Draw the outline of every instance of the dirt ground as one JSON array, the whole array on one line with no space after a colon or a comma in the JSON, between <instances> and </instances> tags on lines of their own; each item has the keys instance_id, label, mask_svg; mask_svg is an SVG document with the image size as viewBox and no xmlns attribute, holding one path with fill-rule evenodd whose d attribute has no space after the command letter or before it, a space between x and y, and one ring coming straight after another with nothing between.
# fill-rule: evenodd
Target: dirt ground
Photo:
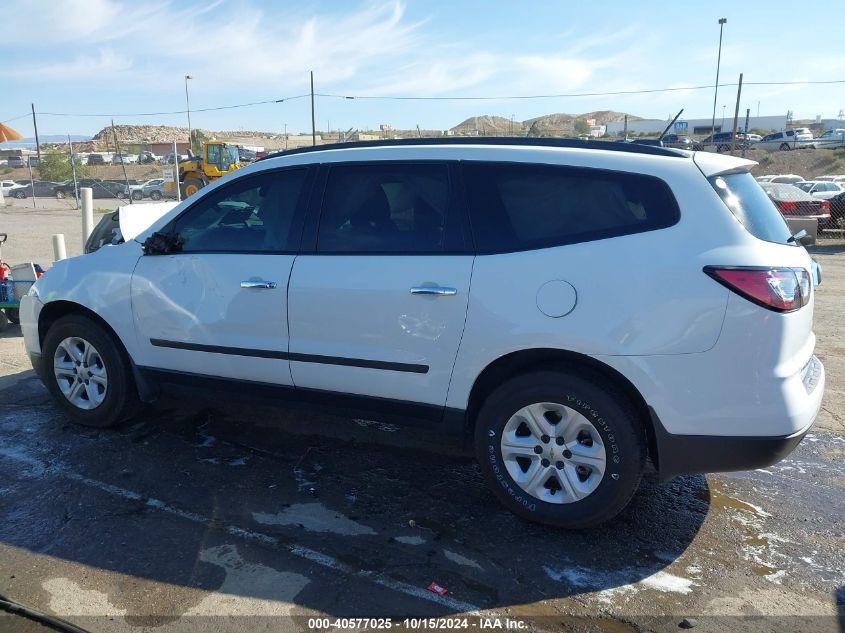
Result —
<instances>
[{"instance_id":1,"label":"dirt ground","mask_svg":"<svg viewBox=\"0 0 845 633\"><path fill-rule=\"evenodd\" d=\"M94 631L230 631L377 628L376 623L336 622L336 618L438 616L459 620L408 628L445 628L467 619L467 627L550 631L675 632L684 620L698 631L845 631L845 324L845 242L829 242L811 249L824 271L816 297L817 353L827 369L827 390L818 424L791 456L773 467L744 473L682 477L662 486L648 478L628 509L613 522L595 530L566 532L526 523L499 507L461 446L445 443L437 433L362 420L318 415L307 410L235 405L223 394L205 400L168 396L129 426L104 432L73 426L59 413L30 369L18 327L0 335L0 593ZM15 206L0 213L0 232L11 233L5 259L50 259L49 234L66 232L69 252L81 251L79 212L68 209L26 211ZM17 618L0 615L0 631L43 631ZM432 581L449 591L442 597L426 589ZM309 617L329 618L329 624L309 622Z\"/></svg>"}]
</instances>

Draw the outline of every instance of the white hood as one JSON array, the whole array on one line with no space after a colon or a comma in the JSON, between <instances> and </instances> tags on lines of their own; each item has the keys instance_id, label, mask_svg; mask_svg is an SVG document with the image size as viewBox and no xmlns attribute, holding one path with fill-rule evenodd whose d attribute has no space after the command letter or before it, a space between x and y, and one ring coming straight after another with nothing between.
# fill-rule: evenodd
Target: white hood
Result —
<instances>
[{"instance_id":1,"label":"white hood","mask_svg":"<svg viewBox=\"0 0 845 633\"><path fill-rule=\"evenodd\" d=\"M144 204L129 204L118 207L120 232L125 241L131 240L143 232L179 204L175 201Z\"/></svg>"}]
</instances>

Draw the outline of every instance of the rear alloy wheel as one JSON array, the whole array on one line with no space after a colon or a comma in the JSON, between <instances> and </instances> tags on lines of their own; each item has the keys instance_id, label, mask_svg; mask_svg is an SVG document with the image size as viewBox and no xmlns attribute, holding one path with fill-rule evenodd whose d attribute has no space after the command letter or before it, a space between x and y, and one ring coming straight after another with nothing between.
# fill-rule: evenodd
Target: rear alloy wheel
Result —
<instances>
[{"instance_id":1,"label":"rear alloy wheel","mask_svg":"<svg viewBox=\"0 0 845 633\"><path fill-rule=\"evenodd\" d=\"M597 525L615 516L627 505L639 485L646 458L644 434L636 413L626 397L607 386L607 380L582 369L540 371L518 376L504 383L490 395L478 413L475 426L476 453L482 470L495 495L511 511L528 520L566 528L578 529Z\"/></svg>"},{"instance_id":2,"label":"rear alloy wheel","mask_svg":"<svg viewBox=\"0 0 845 633\"><path fill-rule=\"evenodd\" d=\"M153 190L150 194L150 198L155 201L157 201L161 199L162 198L162 194L158 191Z\"/></svg>"},{"instance_id":3,"label":"rear alloy wheel","mask_svg":"<svg viewBox=\"0 0 845 633\"><path fill-rule=\"evenodd\" d=\"M99 324L82 315L69 315L58 320L50 328L45 336L42 347L43 369L41 377L57 404L77 422L83 425L102 428L116 425L130 417L139 410L140 405L129 361L119 342Z\"/></svg>"},{"instance_id":4,"label":"rear alloy wheel","mask_svg":"<svg viewBox=\"0 0 845 633\"><path fill-rule=\"evenodd\" d=\"M57 199L65 199L66 197L66 193L63 191L62 190L58 190L57 192L56 190L56 195Z\"/></svg>"},{"instance_id":5,"label":"rear alloy wheel","mask_svg":"<svg viewBox=\"0 0 845 633\"><path fill-rule=\"evenodd\" d=\"M17 199L24 199L27 197L25 192L23 191L16 191L13 193L13 197Z\"/></svg>"},{"instance_id":6,"label":"rear alloy wheel","mask_svg":"<svg viewBox=\"0 0 845 633\"><path fill-rule=\"evenodd\" d=\"M139 201L143 199L143 193L140 191L134 191L132 194L132 199L136 201Z\"/></svg>"},{"instance_id":7,"label":"rear alloy wheel","mask_svg":"<svg viewBox=\"0 0 845 633\"><path fill-rule=\"evenodd\" d=\"M789 144L787 143L782 143L779 148L779 149L783 151L787 151L791 150L791 148Z\"/></svg>"}]
</instances>

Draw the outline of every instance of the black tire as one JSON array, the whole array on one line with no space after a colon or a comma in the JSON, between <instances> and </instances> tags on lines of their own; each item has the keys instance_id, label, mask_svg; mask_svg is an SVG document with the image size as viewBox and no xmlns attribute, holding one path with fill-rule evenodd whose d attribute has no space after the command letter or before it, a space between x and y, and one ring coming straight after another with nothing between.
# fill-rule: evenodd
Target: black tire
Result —
<instances>
[{"instance_id":1,"label":"black tire","mask_svg":"<svg viewBox=\"0 0 845 633\"><path fill-rule=\"evenodd\" d=\"M634 408L625 396L607 385L607 380L588 371L561 368L557 370L539 371L516 376L499 386L487 399L479 411L475 425L475 448L480 467L495 495L504 506L519 516L531 521L569 529L579 529L598 525L614 517L627 505L639 486L646 459L646 444L643 430ZM607 456L605 472L596 489L580 500L562 504L543 501L523 490L513 479L507 469L501 450L502 434L510 418L523 407L538 402L553 402L567 405L585 417L601 437Z\"/></svg>"},{"instance_id":2,"label":"black tire","mask_svg":"<svg viewBox=\"0 0 845 633\"><path fill-rule=\"evenodd\" d=\"M184 181L181 186L181 190L182 198L186 198L195 193L200 189L204 187L205 183L201 179L195 178L189 178Z\"/></svg>"},{"instance_id":3,"label":"black tire","mask_svg":"<svg viewBox=\"0 0 845 633\"><path fill-rule=\"evenodd\" d=\"M155 201L161 200L162 196L162 194L158 191L155 190L150 193L150 198Z\"/></svg>"},{"instance_id":4,"label":"black tire","mask_svg":"<svg viewBox=\"0 0 845 633\"><path fill-rule=\"evenodd\" d=\"M717 147L717 153L721 153L725 152L729 150L729 146L724 144L719 144Z\"/></svg>"},{"instance_id":5,"label":"black tire","mask_svg":"<svg viewBox=\"0 0 845 633\"><path fill-rule=\"evenodd\" d=\"M137 190L132 192L132 199L136 201L139 201L143 199L143 193L140 191L138 191Z\"/></svg>"},{"instance_id":6,"label":"black tire","mask_svg":"<svg viewBox=\"0 0 845 633\"><path fill-rule=\"evenodd\" d=\"M57 190L59 191L56 191L56 195L57 199L65 199L67 195L65 191L61 190Z\"/></svg>"},{"instance_id":7,"label":"black tire","mask_svg":"<svg viewBox=\"0 0 845 633\"><path fill-rule=\"evenodd\" d=\"M17 191L13 192L13 197L17 199L24 199L27 197L26 192L22 191Z\"/></svg>"},{"instance_id":8,"label":"black tire","mask_svg":"<svg viewBox=\"0 0 845 633\"><path fill-rule=\"evenodd\" d=\"M129 360L121 344L112 334L90 318L80 315L68 315L57 320L46 333L42 347L43 380L48 390L58 405L77 423L91 427L103 428L115 426L137 414L140 409L140 403ZM91 343L98 351L108 376L108 385L103 402L95 408L87 410L76 407L64 395L60 389L53 371L53 359L59 344L68 337L80 337Z\"/></svg>"},{"instance_id":9,"label":"black tire","mask_svg":"<svg viewBox=\"0 0 845 633\"><path fill-rule=\"evenodd\" d=\"M5 308L5 314L9 322L13 324L20 324L19 312L19 308Z\"/></svg>"},{"instance_id":10,"label":"black tire","mask_svg":"<svg viewBox=\"0 0 845 633\"><path fill-rule=\"evenodd\" d=\"M10 322L6 315L4 310L0 310L0 332L5 331L8 327Z\"/></svg>"},{"instance_id":11,"label":"black tire","mask_svg":"<svg viewBox=\"0 0 845 633\"><path fill-rule=\"evenodd\" d=\"M789 151L791 150L791 146L787 143L782 143L779 147L780 150L783 151Z\"/></svg>"},{"instance_id":12,"label":"black tire","mask_svg":"<svg viewBox=\"0 0 845 633\"><path fill-rule=\"evenodd\" d=\"M118 192L116 195L117 199L122 200L127 198L127 196L126 194L122 192Z\"/></svg>"}]
</instances>

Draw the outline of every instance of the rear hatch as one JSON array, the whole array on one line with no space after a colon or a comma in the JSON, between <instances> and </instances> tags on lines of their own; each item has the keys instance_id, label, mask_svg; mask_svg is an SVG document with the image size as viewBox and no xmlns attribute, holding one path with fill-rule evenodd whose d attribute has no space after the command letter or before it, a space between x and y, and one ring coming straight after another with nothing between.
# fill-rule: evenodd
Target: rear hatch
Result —
<instances>
[{"instance_id":1,"label":"rear hatch","mask_svg":"<svg viewBox=\"0 0 845 633\"><path fill-rule=\"evenodd\" d=\"M815 342L813 331L813 287L820 279L819 269L804 247L795 240L781 213L749 171L755 162L699 152L693 158L721 199L725 208L744 229L741 239L713 252L705 273L732 291L722 335L741 337L755 353L755 363L761 369L766 366L773 367L776 375L785 376L799 372L811 358Z\"/></svg>"}]
</instances>

